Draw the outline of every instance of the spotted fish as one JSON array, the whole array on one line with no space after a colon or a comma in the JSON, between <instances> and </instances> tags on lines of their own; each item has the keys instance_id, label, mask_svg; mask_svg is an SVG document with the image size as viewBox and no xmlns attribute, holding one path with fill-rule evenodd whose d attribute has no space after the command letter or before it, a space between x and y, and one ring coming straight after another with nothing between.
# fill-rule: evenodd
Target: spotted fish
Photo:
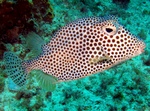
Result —
<instances>
[{"instance_id":1,"label":"spotted fish","mask_svg":"<svg viewBox=\"0 0 150 111\"><path fill-rule=\"evenodd\" d=\"M31 70L36 70L38 79L42 85L49 89L53 89L56 83L62 81L73 80L85 77L98 72L101 72L111 67L140 54L144 51L145 45L143 41L133 35L122 26L118 22L117 18L113 16L108 17L89 17L80 19L66 25L56 32L54 36L48 44L42 46L42 52L39 56L34 59L27 61L23 61L11 52L4 52L4 59L6 63L6 67L7 73L12 80L19 86L23 86L26 82L27 76Z\"/></svg>"}]
</instances>

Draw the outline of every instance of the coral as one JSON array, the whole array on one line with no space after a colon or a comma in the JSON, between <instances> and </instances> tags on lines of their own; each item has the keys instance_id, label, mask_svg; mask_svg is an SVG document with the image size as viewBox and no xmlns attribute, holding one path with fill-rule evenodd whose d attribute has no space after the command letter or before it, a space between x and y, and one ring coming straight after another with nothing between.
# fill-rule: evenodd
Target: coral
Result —
<instances>
[{"instance_id":1,"label":"coral","mask_svg":"<svg viewBox=\"0 0 150 111\"><path fill-rule=\"evenodd\" d=\"M139 33L138 32L138 36L145 40L147 36L147 35L144 29L141 29Z\"/></svg>"},{"instance_id":2,"label":"coral","mask_svg":"<svg viewBox=\"0 0 150 111\"><path fill-rule=\"evenodd\" d=\"M126 8L130 1L131 0L112 0L113 2L114 3L119 5L125 8Z\"/></svg>"},{"instance_id":3,"label":"coral","mask_svg":"<svg viewBox=\"0 0 150 111\"><path fill-rule=\"evenodd\" d=\"M16 2L16 3L4 1L0 6L0 13L2 16L0 18L1 22L0 20L1 27L0 28L1 41L3 41L5 43L14 43L18 42L18 34L23 30L28 29L33 30L33 24L29 23L28 24L28 20L32 17L30 12L31 12L32 5L28 3L29 2L24 0L20 1L20 0ZM29 27L30 26L32 27Z\"/></svg>"},{"instance_id":4,"label":"coral","mask_svg":"<svg viewBox=\"0 0 150 111\"><path fill-rule=\"evenodd\" d=\"M52 93L51 92L47 92L45 96L46 98L50 98L52 95Z\"/></svg>"},{"instance_id":5,"label":"coral","mask_svg":"<svg viewBox=\"0 0 150 111\"><path fill-rule=\"evenodd\" d=\"M4 43L3 45L0 41L0 59L4 58L3 57L3 53L7 50L6 49L4 45Z\"/></svg>"},{"instance_id":6,"label":"coral","mask_svg":"<svg viewBox=\"0 0 150 111\"><path fill-rule=\"evenodd\" d=\"M53 11L49 2L47 1L49 0L33 0L31 4L28 0L18 0L15 2L9 2L5 0L0 4L0 25L0 44L5 43L10 43L12 44L17 43L21 43L21 41L19 38L19 34L23 34L25 35L29 33L30 31L34 31L38 30L38 27L40 27L41 21L47 22L51 23L54 16ZM2 51L1 50L0 55L4 52ZM4 50L6 49L4 48L3 48Z\"/></svg>"},{"instance_id":7,"label":"coral","mask_svg":"<svg viewBox=\"0 0 150 111\"><path fill-rule=\"evenodd\" d=\"M123 96L122 92L118 92L114 95L113 96L114 101L118 101L119 102L123 100L124 96Z\"/></svg>"},{"instance_id":8,"label":"coral","mask_svg":"<svg viewBox=\"0 0 150 111\"><path fill-rule=\"evenodd\" d=\"M38 99L37 100L37 102L32 106L31 107L31 108L36 110L36 111L41 108L45 106L42 99L41 98L42 97L38 97L39 95L35 98L40 98Z\"/></svg>"},{"instance_id":9,"label":"coral","mask_svg":"<svg viewBox=\"0 0 150 111\"><path fill-rule=\"evenodd\" d=\"M30 92L23 91L19 91L19 93L18 91L15 97L18 101L19 100L22 98L26 99L30 99L34 94Z\"/></svg>"},{"instance_id":10,"label":"coral","mask_svg":"<svg viewBox=\"0 0 150 111\"><path fill-rule=\"evenodd\" d=\"M1 94L4 90L5 84L5 78L8 76L2 71L4 70L4 66L0 64L0 92Z\"/></svg>"},{"instance_id":11,"label":"coral","mask_svg":"<svg viewBox=\"0 0 150 111\"><path fill-rule=\"evenodd\" d=\"M52 13L52 8L48 1L49 0L33 0L33 5L34 3L32 10L34 12L34 16L33 14L34 18L35 18L39 21L44 20L42 21L49 22L51 23L54 16L53 11Z\"/></svg>"},{"instance_id":12,"label":"coral","mask_svg":"<svg viewBox=\"0 0 150 111\"><path fill-rule=\"evenodd\" d=\"M0 93L3 92L5 84L4 78L2 77L0 77Z\"/></svg>"},{"instance_id":13,"label":"coral","mask_svg":"<svg viewBox=\"0 0 150 111\"><path fill-rule=\"evenodd\" d=\"M2 15L0 18L1 21L0 22L1 25L0 30L1 40L6 43L14 43L18 42L18 35L21 33L27 33L30 31L36 30L35 29L35 24L37 25L41 21L49 22L51 23L53 17L52 9L50 5L47 0L41 0L43 1L37 0L33 0L33 3L28 2L28 0L20 0L15 3L4 1L0 6L0 14ZM16 41L13 40L15 39Z\"/></svg>"},{"instance_id":14,"label":"coral","mask_svg":"<svg viewBox=\"0 0 150 111\"><path fill-rule=\"evenodd\" d=\"M150 59L148 60L144 63L146 66L150 66Z\"/></svg>"},{"instance_id":15,"label":"coral","mask_svg":"<svg viewBox=\"0 0 150 111\"><path fill-rule=\"evenodd\" d=\"M30 111L39 111L40 109L40 108L44 107L43 99L41 99L41 95L36 93L25 91L20 91L19 93L18 91L15 97L18 101L20 101L19 105L18 103L18 107L22 107L22 108L27 110ZM34 99L34 103L33 101ZM34 96L36 97L33 97Z\"/></svg>"}]
</instances>

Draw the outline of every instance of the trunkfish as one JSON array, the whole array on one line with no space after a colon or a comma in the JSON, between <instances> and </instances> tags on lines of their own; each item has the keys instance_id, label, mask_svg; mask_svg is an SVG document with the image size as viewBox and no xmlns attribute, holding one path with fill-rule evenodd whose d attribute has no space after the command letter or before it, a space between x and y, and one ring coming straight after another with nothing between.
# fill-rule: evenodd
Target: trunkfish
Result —
<instances>
[{"instance_id":1,"label":"trunkfish","mask_svg":"<svg viewBox=\"0 0 150 111\"><path fill-rule=\"evenodd\" d=\"M44 88L50 90L54 90L57 83L63 81L73 80L85 77L95 73L104 71L120 63L138 55L144 52L145 44L143 41L132 34L121 25L119 23L117 18L113 16L107 17L90 17L79 19L75 21L68 24L57 31L52 38L49 43L42 46L42 53L38 56L32 60L24 61L11 52L5 52L4 55L5 64L7 73L12 80L17 85L21 87L25 85L27 80L28 75L32 70L36 70L36 75L40 85Z\"/></svg>"}]
</instances>

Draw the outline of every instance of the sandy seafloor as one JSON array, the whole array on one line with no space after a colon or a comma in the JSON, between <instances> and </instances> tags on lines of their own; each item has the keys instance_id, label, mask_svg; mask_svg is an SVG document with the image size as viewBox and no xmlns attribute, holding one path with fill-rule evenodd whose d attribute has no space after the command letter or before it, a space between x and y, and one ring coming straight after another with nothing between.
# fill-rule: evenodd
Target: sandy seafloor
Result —
<instances>
[{"instance_id":1,"label":"sandy seafloor","mask_svg":"<svg viewBox=\"0 0 150 111\"><path fill-rule=\"evenodd\" d=\"M90 16L94 16L117 15L122 25L124 25L132 33L138 36L143 39L146 44L145 52L141 55L131 59L104 72L100 73L81 79L73 81L64 82L57 84L57 88L52 92L47 92L38 87L34 76L29 80L28 85L26 89L22 91L10 91L8 88L8 78L5 79L5 84L3 92L0 93L0 111L150 111L150 47L150 0L131 0L127 7L123 7L117 4L112 3L112 0L83 0L84 4L79 0L49 0L53 8L55 17L54 18L52 24L44 24L39 28L43 32L40 36L45 39L45 42L49 40L53 31L55 31L69 22L79 18ZM13 51L14 47L17 54L23 53L24 47L22 44L16 44L12 45L7 43L7 49ZM32 56L32 51L26 54L25 60ZM1 61L0 62L2 68L5 62ZM0 69L0 73L3 74L4 73L2 69Z\"/></svg>"}]
</instances>

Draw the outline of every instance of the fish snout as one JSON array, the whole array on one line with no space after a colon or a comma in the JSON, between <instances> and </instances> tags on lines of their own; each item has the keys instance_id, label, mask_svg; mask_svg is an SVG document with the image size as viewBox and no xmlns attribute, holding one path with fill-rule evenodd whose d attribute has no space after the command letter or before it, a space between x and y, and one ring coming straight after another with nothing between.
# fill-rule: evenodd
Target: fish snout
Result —
<instances>
[{"instance_id":1,"label":"fish snout","mask_svg":"<svg viewBox=\"0 0 150 111\"><path fill-rule=\"evenodd\" d=\"M142 41L140 41L139 44L139 48L137 54L137 55L141 54L146 50L144 50L146 46L144 42Z\"/></svg>"}]
</instances>

